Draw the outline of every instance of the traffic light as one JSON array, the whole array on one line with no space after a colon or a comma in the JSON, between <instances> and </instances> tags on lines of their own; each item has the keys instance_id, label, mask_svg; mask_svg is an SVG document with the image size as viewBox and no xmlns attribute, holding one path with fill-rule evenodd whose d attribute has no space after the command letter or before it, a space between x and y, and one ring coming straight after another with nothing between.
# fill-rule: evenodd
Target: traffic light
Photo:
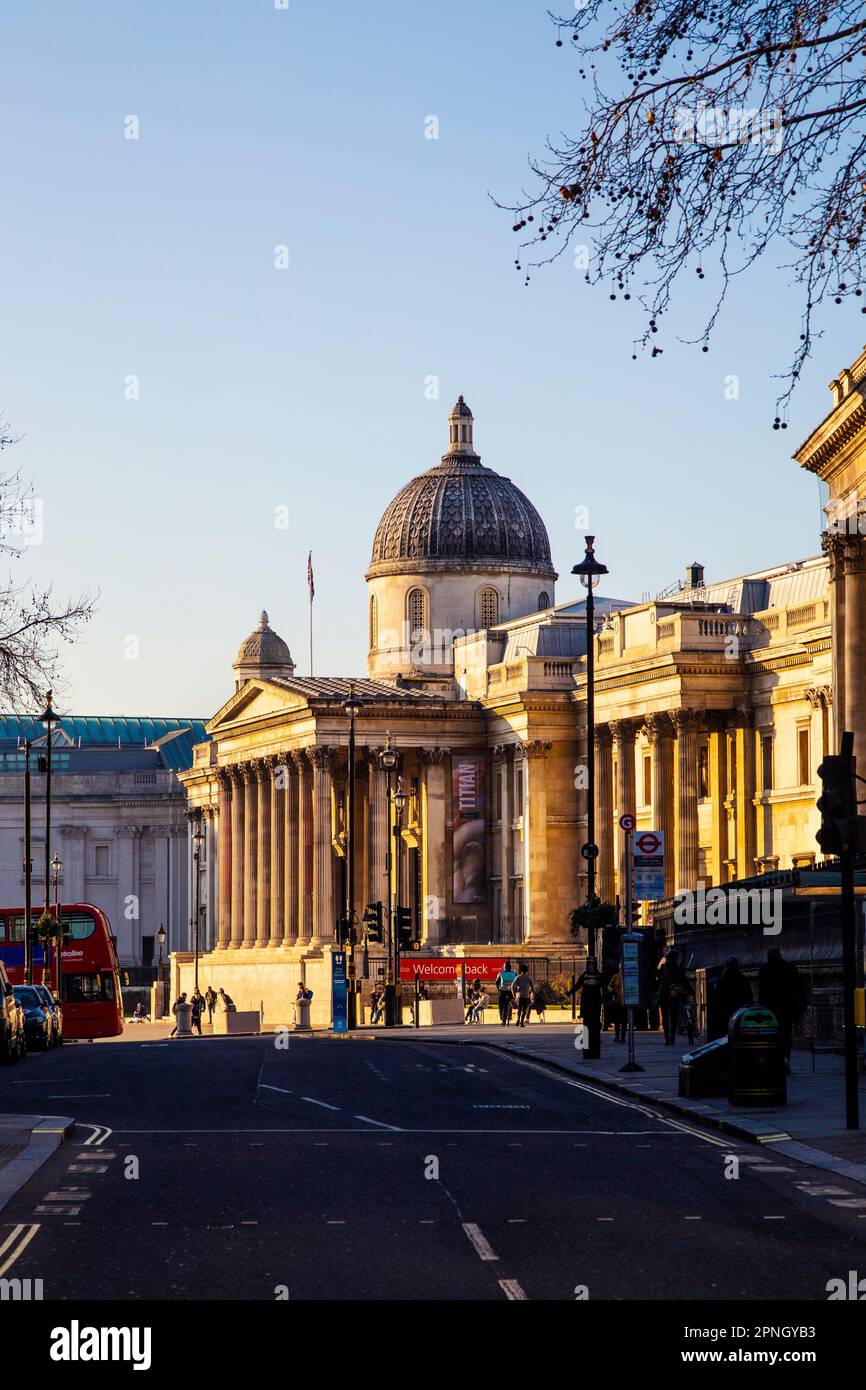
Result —
<instances>
[{"instance_id":1,"label":"traffic light","mask_svg":"<svg viewBox=\"0 0 866 1390\"><path fill-rule=\"evenodd\" d=\"M397 935L400 951L406 951L411 949L413 935L412 912L409 907L398 906L395 913Z\"/></svg>"},{"instance_id":2,"label":"traffic light","mask_svg":"<svg viewBox=\"0 0 866 1390\"><path fill-rule=\"evenodd\" d=\"M363 920L366 939L370 942L379 943L383 942L383 906L382 902L367 904Z\"/></svg>"},{"instance_id":3,"label":"traffic light","mask_svg":"<svg viewBox=\"0 0 866 1390\"><path fill-rule=\"evenodd\" d=\"M817 807L822 816L821 826L816 835L816 839L825 856L841 854L845 850L854 848L857 838L857 806L855 772L855 760L851 757L842 754L826 756L818 768L818 774L822 781L822 795L818 798Z\"/></svg>"},{"instance_id":4,"label":"traffic light","mask_svg":"<svg viewBox=\"0 0 866 1390\"><path fill-rule=\"evenodd\" d=\"M344 916L340 916L337 921L337 944L342 950L347 943L348 931L348 921Z\"/></svg>"}]
</instances>

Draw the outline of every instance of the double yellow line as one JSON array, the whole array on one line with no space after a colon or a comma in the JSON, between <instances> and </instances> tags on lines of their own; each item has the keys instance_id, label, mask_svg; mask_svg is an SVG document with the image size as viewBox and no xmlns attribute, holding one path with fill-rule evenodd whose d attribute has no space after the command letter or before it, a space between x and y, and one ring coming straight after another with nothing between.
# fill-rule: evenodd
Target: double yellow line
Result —
<instances>
[{"instance_id":1,"label":"double yellow line","mask_svg":"<svg viewBox=\"0 0 866 1390\"><path fill-rule=\"evenodd\" d=\"M21 1223L15 1226L11 1233L0 1246L0 1277L4 1276L34 1237L40 1228L39 1223L25 1224Z\"/></svg>"}]
</instances>

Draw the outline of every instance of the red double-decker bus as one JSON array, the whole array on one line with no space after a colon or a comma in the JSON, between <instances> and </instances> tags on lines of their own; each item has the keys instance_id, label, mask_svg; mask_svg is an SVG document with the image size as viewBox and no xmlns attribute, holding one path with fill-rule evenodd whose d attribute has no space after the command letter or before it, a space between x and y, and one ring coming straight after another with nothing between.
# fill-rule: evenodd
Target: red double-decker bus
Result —
<instances>
[{"instance_id":1,"label":"red double-decker bus","mask_svg":"<svg viewBox=\"0 0 866 1390\"><path fill-rule=\"evenodd\" d=\"M74 1039L116 1036L123 1032L123 1016L118 963L114 938L108 918L99 908L89 904L76 904L59 908L65 935L62 951L61 991L64 1037ZM24 928L25 918L24 908L0 908L0 954L13 984L24 983L25 955ZM44 982L54 990L57 976L55 953L34 940L32 948L33 983ZM32 916L34 928L42 911Z\"/></svg>"}]
</instances>

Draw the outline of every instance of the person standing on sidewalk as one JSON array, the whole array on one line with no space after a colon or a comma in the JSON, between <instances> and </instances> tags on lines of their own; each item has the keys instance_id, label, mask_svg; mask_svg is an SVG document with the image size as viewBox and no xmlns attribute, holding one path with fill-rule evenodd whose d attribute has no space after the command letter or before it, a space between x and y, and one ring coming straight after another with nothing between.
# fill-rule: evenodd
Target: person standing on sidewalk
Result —
<instances>
[{"instance_id":1,"label":"person standing on sidewalk","mask_svg":"<svg viewBox=\"0 0 866 1390\"><path fill-rule=\"evenodd\" d=\"M751 986L739 967L738 959L732 956L727 958L726 964L720 975L708 1005L708 1040L726 1036L730 1020L734 1013L753 1003L753 994Z\"/></svg>"},{"instance_id":2,"label":"person standing on sidewalk","mask_svg":"<svg viewBox=\"0 0 866 1390\"><path fill-rule=\"evenodd\" d=\"M190 999L190 1003L192 1008L191 1021L193 1029L197 1030L199 1036L202 1036L201 1017L205 1007L205 1000L201 993L197 985Z\"/></svg>"},{"instance_id":3,"label":"person standing on sidewalk","mask_svg":"<svg viewBox=\"0 0 866 1390\"><path fill-rule=\"evenodd\" d=\"M213 1019L213 1015L217 1005L218 997L212 986L209 986L204 996L208 1011L208 1023L212 1025Z\"/></svg>"},{"instance_id":4,"label":"person standing on sidewalk","mask_svg":"<svg viewBox=\"0 0 866 1390\"><path fill-rule=\"evenodd\" d=\"M793 1027L805 1012L807 1005L807 992L802 977L794 964L784 960L780 950L776 947L768 949L767 964L760 968L758 980L758 1003L776 1015L784 1045L786 1070L790 1072Z\"/></svg>"},{"instance_id":5,"label":"person standing on sidewalk","mask_svg":"<svg viewBox=\"0 0 866 1390\"><path fill-rule=\"evenodd\" d=\"M659 973L659 1000L664 1028L665 1045L675 1046L681 1006L694 992L689 982L684 969L679 960L679 954L673 947L667 954L663 965Z\"/></svg>"},{"instance_id":6,"label":"person standing on sidewalk","mask_svg":"<svg viewBox=\"0 0 866 1390\"><path fill-rule=\"evenodd\" d=\"M618 968L610 979L608 985L610 1000L609 1008L614 1028L615 1041L620 1044L626 1041L628 1011L623 1007L623 984L621 972Z\"/></svg>"},{"instance_id":7,"label":"person standing on sidewalk","mask_svg":"<svg viewBox=\"0 0 866 1390\"><path fill-rule=\"evenodd\" d=\"M512 991L517 1004L517 1027L525 1027L531 1010L533 998L533 982L529 972L529 967L525 962L521 962L518 974L512 986Z\"/></svg>"},{"instance_id":8,"label":"person standing on sidewalk","mask_svg":"<svg viewBox=\"0 0 866 1390\"><path fill-rule=\"evenodd\" d=\"M509 1026L513 1005L513 997L512 990L516 977L516 973L513 969L511 960L507 958L496 979L495 984L498 994L498 999L500 1019L503 1026Z\"/></svg>"}]
</instances>

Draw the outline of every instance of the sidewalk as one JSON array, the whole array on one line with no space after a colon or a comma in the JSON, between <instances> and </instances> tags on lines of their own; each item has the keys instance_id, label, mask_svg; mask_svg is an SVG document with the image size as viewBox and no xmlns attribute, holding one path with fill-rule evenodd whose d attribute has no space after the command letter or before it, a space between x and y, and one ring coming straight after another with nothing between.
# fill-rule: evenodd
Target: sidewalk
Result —
<instances>
[{"instance_id":1,"label":"sidewalk","mask_svg":"<svg viewBox=\"0 0 866 1390\"><path fill-rule=\"evenodd\" d=\"M492 1021L476 1026L456 1025L417 1029L405 1027L396 1032L377 1029L353 1030L354 1037L373 1036L391 1041L406 1037L425 1042L483 1045L518 1056L661 1107L753 1143L772 1144L773 1150L852 1178L866 1185L866 1077L860 1076L860 1131L848 1131L845 1127L843 1058L830 1054L816 1055L813 1073L811 1052L793 1052L792 1073L788 1078L788 1105L764 1108L734 1107L725 1099L692 1100L678 1097L678 1065L689 1044L682 1038L674 1049L666 1047L661 1033L636 1033L635 1054L643 1073L623 1073L619 1070L627 1060L627 1046L614 1041L612 1032L602 1034L601 1059L588 1061L577 1048L574 1023L531 1023L526 1029L506 1028Z\"/></svg>"},{"instance_id":2,"label":"sidewalk","mask_svg":"<svg viewBox=\"0 0 866 1390\"><path fill-rule=\"evenodd\" d=\"M70 1117L50 1115L1 1114L0 1119L0 1211L74 1130L76 1122Z\"/></svg>"}]
</instances>

